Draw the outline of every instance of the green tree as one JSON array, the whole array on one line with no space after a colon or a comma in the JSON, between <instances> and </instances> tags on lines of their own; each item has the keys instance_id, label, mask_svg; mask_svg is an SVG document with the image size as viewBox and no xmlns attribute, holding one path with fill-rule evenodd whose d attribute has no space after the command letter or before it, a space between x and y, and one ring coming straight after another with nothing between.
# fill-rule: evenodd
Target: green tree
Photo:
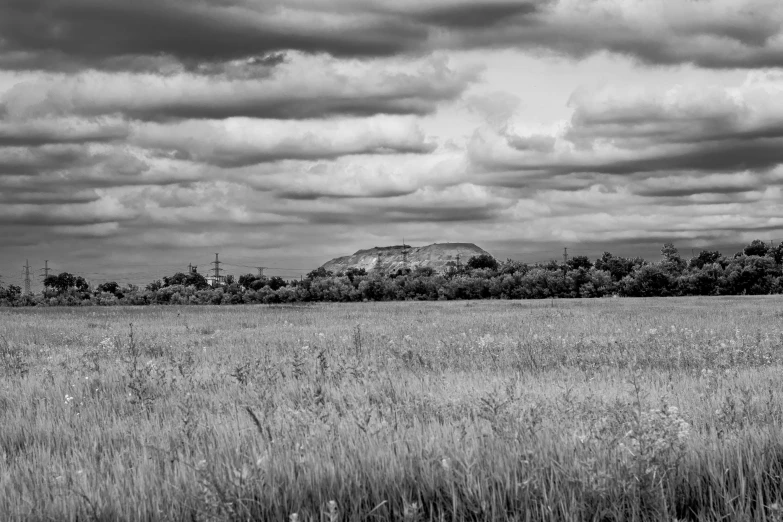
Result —
<instances>
[{"instance_id":1,"label":"green tree","mask_svg":"<svg viewBox=\"0 0 783 522\"><path fill-rule=\"evenodd\" d=\"M250 288L253 282L257 280L258 276L251 274L247 274L243 275L240 275L238 279L238 283L246 288Z\"/></svg>"},{"instance_id":2,"label":"green tree","mask_svg":"<svg viewBox=\"0 0 783 522\"><path fill-rule=\"evenodd\" d=\"M268 285L272 290L276 291L282 288L287 286L288 284L282 277L278 276L273 276L268 279Z\"/></svg>"},{"instance_id":3,"label":"green tree","mask_svg":"<svg viewBox=\"0 0 783 522\"><path fill-rule=\"evenodd\" d=\"M506 274L511 275L517 273L523 274L527 272L530 268L524 262L510 259L508 259L500 265L499 270L501 274Z\"/></svg>"},{"instance_id":4,"label":"green tree","mask_svg":"<svg viewBox=\"0 0 783 522\"><path fill-rule=\"evenodd\" d=\"M89 283L82 277L80 276L75 279L74 285L76 289L82 292L87 292L89 289Z\"/></svg>"},{"instance_id":5,"label":"green tree","mask_svg":"<svg viewBox=\"0 0 783 522\"><path fill-rule=\"evenodd\" d=\"M588 270L593 267L593 264L587 256L573 256L567 263L569 268L573 270L577 270L581 268Z\"/></svg>"},{"instance_id":6,"label":"green tree","mask_svg":"<svg viewBox=\"0 0 783 522\"><path fill-rule=\"evenodd\" d=\"M346 275L352 283L356 277L363 277L367 275L366 269L362 268L353 267L349 267L344 273L345 277Z\"/></svg>"},{"instance_id":7,"label":"green tree","mask_svg":"<svg viewBox=\"0 0 783 522\"><path fill-rule=\"evenodd\" d=\"M494 257L486 253L471 257L466 264L466 267L470 269L488 269L493 271L497 270L499 265L497 261Z\"/></svg>"},{"instance_id":8,"label":"green tree","mask_svg":"<svg viewBox=\"0 0 783 522\"><path fill-rule=\"evenodd\" d=\"M670 274L659 265L654 264L643 266L637 269L631 274L625 277L620 283L621 288L624 295L632 297L645 297L668 296L672 294L671 290L673 285Z\"/></svg>"},{"instance_id":9,"label":"green tree","mask_svg":"<svg viewBox=\"0 0 783 522\"><path fill-rule=\"evenodd\" d=\"M77 280L76 276L66 272L64 272L57 275L51 275L45 278L43 283L45 288L52 288L59 294L63 293L69 289L75 287Z\"/></svg>"},{"instance_id":10,"label":"green tree","mask_svg":"<svg viewBox=\"0 0 783 522\"><path fill-rule=\"evenodd\" d=\"M768 252L768 255L774 260L777 265L783 264L783 242L776 247Z\"/></svg>"},{"instance_id":11,"label":"green tree","mask_svg":"<svg viewBox=\"0 0 783 522\"><path fill-rule=\"evenodd\" d=\"M695 268L702 269L706 265L710 265L718 261L723 255L718 251L709 251L705 250L700 252L697 256L690 259L689 265L691 268Z\"/></svg>"},{"instance_id":12,"label":"green tree","mask_svg":"<svg viewBox=\"0 0 783 522\"><path fill-rule=\"evenodd\" d=\"M748 245L744 247L743 251L746 256L758 256L763 257L769 252L770 248L767 244L760 240L754 240Z\"/></svg>"},{"instance_id":13,"label":"green tree","mask_svg":"<svg viewBox=\"0 0 783 522\"><path fill-rule=\"evenodd\" d=\"M205 278L201 274L194 272L186 273L178 272L172 276L163 278L163 287L176 286L192 286L199 290L206 288L209 286Z\"/></svg>"},{"instance_id":14,"label":"green tree","mask_svg":"<svg viewBox=\"0 0 783 522\"><path fill-rule=\"evenodd\" d=\"M112 281L110 282L103 283L97 286L97 291L110 293L116 295L119 290L119 286L117 282Z\"/></svg>"},{"instance_id":15,"label":"green tree","mask_svg":"<svg viewBox=\"0 0 783 522\"><path fill-rule=\"evenodd\" d=\"M425 277L431 277L435 275L435 271L433 267L427 266L417 266L413 272L413 276L418 278Z\"/></svg>"},{"instance_id":16,"label":"green tree","mask_svg":"<svg viewBox=\"0 0 783 522\"><path fill-rule=\"evenodd\" d=\"M334 275L331 271L327 271L324 267L320 267L313 270L306 275L306 279L311 281L317 278L330 277Z\"/></svg>"},{"instance_id":17,"label":"green tree","mask_svg":"<svg viewBox=\"0 0 783 522\"><path fill-rule=\"evenodd\" d=\"M678 275L682 273L686 266L686 262L681 257L677 248L671 243L667 243L662 246L661 253L662 257L664 258L662 262L661 267L669 273Z\"/></svg>"},{"instance_id":18,"label":"green tree","mask_svg":"<svg viewBox=\"0 0 783 522\"><path fill-rule=\"evenodd\" d=\"M607 251L600 258L596 260L594 267L598 270L609 272L611 274L613 281L618 282L628 275L632 273L634 269L644 265L645 261L640 258L629 258L617 257Z\"/></svg>"}]
</instances>

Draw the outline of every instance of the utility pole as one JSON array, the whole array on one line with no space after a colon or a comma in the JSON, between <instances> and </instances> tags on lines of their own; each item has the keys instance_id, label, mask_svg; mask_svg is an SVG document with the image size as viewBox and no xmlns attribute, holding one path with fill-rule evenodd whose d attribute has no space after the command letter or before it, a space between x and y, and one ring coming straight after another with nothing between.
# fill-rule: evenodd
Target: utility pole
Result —
<instances>
[{"instance_id":1,"label":"utility pole","mask_svg":"<svg viewBox=\"0 0 783 522\"><path fill-rule=\"evenodd\" d=\"M461 258L459 251L456 255L456 262L457 270L459 271L461 268L460 258Z\"/></svg>"},{"instance_id":2,"label":"utility pole","mask_svg":"<svg viewBox=\"0 0 783 522\"><path fill-rule=\"evenodd\" d=\"M45 260L45 267L41 269L40 270L44 272L44 276L43 274L44 279L48 278L50 270L51 270L48 266L48 260Z\"/></svg>"},{"instance_id":3,"label":"utility pole","mask_svg":"<svg viewBox=\"0 0 783 522\"><path fill-rule=\"evenodd\" d=\"M402 267L406 270L408 269L407 248L404 237L403 238L403 263L404 267Z\"/></svg>"},{"instance_id":4,"label":"utility pole","mask_svg":"<svg viewBox=\"0 0 783 522\"><path fill-rule=\"evenodd\" d=\"M383 254L379 252L378 255L378 257L376 261L375 269L379 272L382 270L382 258Z\"/></svg>"},{"instance_id":5,"label":"utility pole","mask_svg":"<svg viewBox=\"0 0 783 522\"><path fill-rule=\"evenodd\" d=\"M563 258L564 259L563 266L563 278L565 282L567 271L567 266L568 258L567 247L564 247L564 251Z\"/></svg>"},{"instance_id":6,"label":"utility pole","mask_svg":"<svg viewBox=\"0 0 783 522\"><path fill-rule=\"evenodd\" d=\"M25 295L31 295L31 284L30 271L29 260L26 260L26 263L23 268L25 269L24 287L24 291Z\"/></svg>"},{"instance_id":7,"label":"utility pole","mask_svg":"<svg viewBox=\"0 0 783 522\"><path fill-rule=\"evenodd\" d=\"M220 266L221 262L220 262L218 257L219 255L217 252L215 255L215 261L210 264L214 265L213 271L214 269L214 274L215 284L219 284L220 280L220 270L221 272Z\"/></svg>"}]
</instances>

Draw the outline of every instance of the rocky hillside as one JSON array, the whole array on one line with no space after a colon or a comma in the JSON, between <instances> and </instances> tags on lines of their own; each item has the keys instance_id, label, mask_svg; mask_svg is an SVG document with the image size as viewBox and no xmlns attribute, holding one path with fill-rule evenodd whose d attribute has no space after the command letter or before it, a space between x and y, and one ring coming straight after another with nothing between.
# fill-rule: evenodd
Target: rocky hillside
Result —
<instances>
[{"instance_id":1,"label":"rocky hillside","mask_svg":"<svg viewBox=\"0 0 783 522\"><path fill-rule=\"evenodd\" d=\"M422 247L400 246L377 247L358 251L353 255L336 258L324 264L323 268L334 273L343 272L349 268L354 267L359 269L364 268L368 273L379 268L385 273L393 273L405 266L405 260L404 251L407 250L407 266L412 269L420 266L431 267L437 272L443 272L450 266L456 265L459 257L459 261L462 265L472 257L488 253L472 243L437 243Z\"/></svg>"}]
</instances>

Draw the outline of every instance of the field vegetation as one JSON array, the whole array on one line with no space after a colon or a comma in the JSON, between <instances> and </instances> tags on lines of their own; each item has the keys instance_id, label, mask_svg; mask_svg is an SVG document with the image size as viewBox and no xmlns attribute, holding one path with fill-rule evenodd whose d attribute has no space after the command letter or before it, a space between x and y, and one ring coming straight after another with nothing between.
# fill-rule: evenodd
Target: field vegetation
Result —
<instances>
[{"instance_id":1,"label":"field vegetation","mask_svg":"<svg viewBox=\"0 0 783 522\"><path fill-rule=\"evenodd\" d=\"M783 521L783 300L778 296L744 297L335 304L215 307L0 308L0 519L5 520L681 520Z\"/></svg>"},{"instance_id":2,"label":"field vegetation","mask_svg":"<svg viewBox=\"0 0 783 522\"><path fill-rule=\"evenodd\" d=\"M430 266L417 266L391 271L351 267L335 274L321 266L299 280L248 274L235 278L230 274L211 287L199 272L180 273L149 283L143 288L110 281L91 286L84 278L65 272L44 279L44 290L37 294L23 294L19 286L0 287L0 306L100 306L165 304L184 305L288 304L292 303L506 299L599 298L608 296L639 297L758 295L783 294L783 242L774 247L755 239L741 251L731 256L715 251L704 251L686 260L672 244L665 244L661 250L661 259L656 261L615 256L608 252L593 261L585 256L573 256L565 263L554 261L529 265L515 260L498 261L488 254L470 257L463 265L450 260L445 270L437 272Z\"/></svg>"}]
</instances>

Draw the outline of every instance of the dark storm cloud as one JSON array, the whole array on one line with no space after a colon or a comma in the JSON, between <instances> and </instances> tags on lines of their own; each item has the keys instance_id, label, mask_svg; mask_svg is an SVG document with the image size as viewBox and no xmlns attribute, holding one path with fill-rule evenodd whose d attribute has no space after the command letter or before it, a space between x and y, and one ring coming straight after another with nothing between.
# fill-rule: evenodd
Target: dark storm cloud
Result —
<instances>
[{"instance_id":1,"label":"dark storm cloud","mask_svg":"<svg viewBox=\"0 0 783 522\"><path fill-rule=\"evenodd\" d=\"M176 124L143 124L136 126L131 142L145 148L174 151L176 157L223 168L238 168L287 160L309 161L355 155L429 154L437 146L430 142L412 118L380 117L375 118L301 122L279 121L262 121L244 118L227 121L189 121Z\"/></svg>"},{"instance_id":2,"label":"dark storm cloud","mask_svg":"<svg viewBox=\"0 0 783 522\"><path fill-rule=\"evenodd\" d=\"M325 52L338 56L368 56L391 55L410 49L427 38L427 28L393 16L370 16L359 9L357 14L343 12L331 17L314 6L290 6L284 3L241 1L209 2L186 0L79 0L9 0L0 5L0 30L5 66L30 67L49 66L56 61L69 62L85 67L101 67L119 57L170 55L184 62L217 62L264 55L290 49L316 53Z\"/></svg>"},{"instance_id":3,"label":"dark storm cloud","mask_svg":"<svg viewBox=\"0 0 783 522\"><path fill-rule=\"evenodd\" d=\"M783 137L783 117L762 107L754 107L752 103L736 97L727 90L711 88L693 89L675 88L670 91L669 96L652 93L623 94L611 92L597 95L597 99L591 99L591 94L586 94L578 91L569 102L574 111L564 137L578 146L590 147L592 143L604 140L622 148L635 149L645 146L652 142L677 144L728 141L752 140ZM777 104L775 96L767 94L765 101ZM752 87L750 93L752 101Z\"/></svg>"},{"instance_id":4,"label":"dark storm cloud","mask_svg":"<svg viewBox=\"0 0 783 522\"><path fill-rule=\"evenodd\" d=\"M48 145L43 146L13 147L0 147L0 190L8 201L13 201L14 195L29 192L28 197L35 199L39 193L45 201L54 186L63 194L76 190L88 190L96 188L126 187L144 185L155 185L162 186L200 180L200 176L192 168L163 168L152 165L140 150L134 150L124 144L94 151L87 145Z\"/></svg>"},{"instance_id":5,"label":"dark storm cloud","mask_svg":"<svg viewBox=\"0 0 783 522\"><path fill-rule=\"evenodd\" d=\"M47 121L4 121L0 118L0 146L33 147L49 144L73 144L111 142L127 138L129 133L126 125L120 124L96 125L89 125L85 128L74 127L65 122L55 120Z\"/></svg>"},{"instance_id":6,"label":"dark storm cloud","mask_svg":"<svg viewBox=\"0 0 783 522\"><path fill-rule=\"evenodd\" d=\"M605 179L602 175L621 176L630 180L667 176L674 172L690 171L694 173L728 173L745 171L764 172L783 163L783 139L776 138L748 141L743 139L732 141L706 142L684 149L655 151L639 158L602 160L599 154L585 157L580 161L551 159L550 161L530 162L520 161L516 166L513 162L487 163L490 168L500 168L500 172L490 175L485 182L490 185L516 187L528 187L536 189L581 190L603 181L611 185L617 182ZM681 193L685 194L742 192L759 188L726 187L722 192L720 187L684 188L675 186L669 188L644 191L644 195L651 196L657 193L663 195Z\"/></svg>"},{"instance_id":7,"label":"dark storm cloud","mask_svg":"<svg viewBox=\"0 0 783 522\"><path fill-rule=\"evenodd\" d=\"M593 165L566 165L554 166L553 170L563 173L578 172L596 172L620 175L644 172L655 172L677 170L691 170L715 172L725 172L747 170L762 170L770 168L783 162L783 139L749 141L735 141L711 142L686 152L662 153L651 157L598 163Z\"/></svg>"},{"instance_id":8,"label":"dark storm cloud","mask_svg":"<svg viewBox=\"0 0 783 522\"><path fill-rule=\"evenodd\" d=\"M0 212L0 224L7 225L23 225L43 227L60 226L80 226L112 223L129 218L117 215L103 214L86 211L82 213L77 209L66 207L61 212L55 212L37 205L31 205L27 208L20 209L8 208L9 212Z\"/></svg>"},{"instance_id":9,"label":"dark storm cloud","mask_svg":"<svg viewBox=\"0 0 783 522\"><path fill-rule=\"evenodd\" d=\"M524 137L513 135L507 135L507 141L508 145L517 150L534 150L544 152L552 151L556 142L555 137L543 135L536 135Z\"/></svg>"},{"instance_id":10,"label":"dark storm cloud","mask_svg":"<svg viewBox=\"0 0 783 522\"><path fill-rule=\"evenodd\" d=\"M88 166L97 162L96 158L90 156L84 147L74 146L62 146L49 145L38 147L0 147L0 176L36 175L46 172Z\"/></svg>"},{"instance_id":11,"label":"dark storm cloud","mask_svg":"<svg viewBox=\"0 0 783 522\"><path fill-rule=\"evenodd\" d=\"M101 198L92 190L81 191L70 188L52 189L51 186L46 187L42 186L36 190L30 188L28 183L24 185L26 186L6 184L0 180L0 203L7 204L40 205L60 205L89 203L97 201Z\"/></svg>"},{"instance_id":12,"label":"dark storm cloud","mask_svg":"<svg viewBox=\"0 0 783 522\"><path fill-rule=\"evenodd\" d=\"M37 68L48 69L91 68L166 69L166 56L187 68L210 73L212 64L248 59L247 66L275 67L277 54L289 50L343 57L374 57L427 52L441 48L461 49L503 47L551 51L578 58L602 51L627 55L652 64L692 63L708 68L783 66L780 5L768 0L750 0L740 6L726 0L663 4L598 0L587 3L572 0L455 2L424 0L414 3L337 1L326 4L314 1L282 2L231 0L216 2L185 0L6 0L0 7L0 64L6 68Z\"/></svg>"},{"instance_id":13,"label":"dark storm cloud","mask_svg":"<svg viewBox=\"0 0 783 522\"><path fill-rule=\"evenodd\" d=\"M725 193L731 194L764 188L763 174L783 163L783 112L779 108L780 87L776 76L763 76L736 89L703 88L699 89L676 87L660 93L606 87L595 91L579 91L571 98L572 116L563 130L548 136L535 134L524 136L508 130L478 132L468 147L473 161L488 168L487 184L540 189L569 190L569 185L579 190L598 184L611 187L633 182L633 193L662 197ZM733 174L735 178L697 182L705 174ZM638 181L666 178L669 186L657 184L640 185ZM748 172L755 179L736 178Z\"/></svg>"},{"instance_id":14,"label":"dark storm cloud","mask_svg":"<svg viewBox=\"0 0 783 522\"><path fill-rule=\"evenodd\" d=\"M339 97L322 96L303 100L292 97L262 100L255 100L251 98L214 98L210 100L192 100L182 98L170 104L149 105L131 104L116 107L116 111L135 119L154 121L163 121L181 119L220 119L234 117L251 117L269 119L307 119L337 116L348 116L359 117L379 114L400 115L424 115L434 112L439 102L450 98L458 94L453 92L439 92L429 96L425 93L418 95L397 97L393 96ZM85 107L84 114L100 114L103 109Z\"/></svg>"},{"instance_id":15,"label":"dark storm cloud","mask_svg":"<svg viewBox=\"0 0 783 522\"><path fill-rule=\"evenodd\" d=\"M432 6L425 5L421 11L413 10L413 19L429 25L449 28L470 29L512 25L519 22L529 23L527 17L539 13L543 4L552 2L541 2L537 5L531 2L519 2L500 1L496 2L454 3L444 5ZM403 13L398 13L403 17Z\"/></svg>"},{"instance_id":16,"label":"dark storm cloud","mask_svg":"<svg viewBox=\"0 0 783 522\"><path fill-rule=\"evenodd\" d=\"M309 161L327 159L334 159L350 155L360 155L364 154L379 155L410 154L425 154L433 150L435 146L424 143L419 144L397 145L364 146L360 144L354 147L343 148L336 146L332 148L315 149L309 149L298 146L279 146L269 150L255 152L250 150L230 149L216 149L206 154L192 153L191 157L197 161L224 168L237 168L289 160L296 160Z\"/></svg>"},{"instance_id":17,"label":"dark storm cloud","mask_svg":"<svg viewBox=\"0 0 783 522\"><path fill-rule=\"evenodd\" d=\"M145 74L87 72L71 76L59 75L44 75L37 80L20 83L0 95L0 112L23 122L34 118L72 116L92 117L119 114L128 118L160 122L187 119L223 119L233 117L247 117L271 119L309 119L339 116L369 116L377 114L401 115L405 114L422 115L433 113L440 103L457 98L478 78L479 72L476 68L453 71L445 60L429 59L422 62L395 64L373 62L358 70L315 59L299 56L278 74L268 78L255 80L206 77L194 74L179 74L167 77Z\"/></svg>"},{"instance_id":18,"label":"dark storm cloud","mask_svg":"<svg viewBox=\"0 0 783 522\"><path fill-rule=\"evenodd\" d=\"M714 185L706 187L690 187L686 186L682 187L658 188L642 188L634 190L634 194L654 198L674 198L687 197L699 194L712 194L733 195L758 190L760 187L756 184L749 184L742 186L722 186Z\"/></svg>"},{"instance_id":19,"label":"dark storm cloud","mask_svg":"<svg viewBox=\"0 0 783 522\"><path fill-rule=\"evenodd\" d=\"M401 207L387 209L383 216L378 222L388 222L406 223L410 222L431 223L460 223L493 221L499 217L498 209L481 207L472 207L468 204L450 207L428 208L416 208L416 209Z\"/></svg>"},{"instance_id":20,"label":"dark storm cloud","mask_svg":"<svg viewBox=\"0 0 783 522\"><path fill-rule=\"evenodd\" d=\"M423 209L417 211L411 210L405 210L376 212L340 211L321 211L310 213L307 220L312 224L327 225L331 224L356 225L370 224L381 225L387 223L460 223L489 221L496 217L496 213L485 209L452 208L448 209L429 210Z\"/></svg>"},{"instance_id":21,"label":"dark storm cloud","mask_svg":"<svg viewBox=\"0 0 783 522\"><path fill-rule=\"evenodd\" d=\"M305 188L290 190L281 190L275 192L275 196L282 199L309 201L320 199L347 199L372 198L392 198L410 195L416 191L416 189L401 190L379 189L372 189L366 190L360 193L353 193L335 186L333 190L327 190L319 191Z\"/></svg>"},{"instance_id":22,"label":"dark storm cloud","mask_svg":"<svg viewBox=\"0 0 783 522\"><path fill-rule=\"evenodd\" d=\"M310 223L353 224L371 223L375 224L394 223L478 223L496 220L502 211L509 204L503 201L480 199L468 200L458 193L443 192L432 189L425 189L412 196L386 199L375 199L370 203L366 200L359 200L351 203L349 207L329 207L328 210L320 208L304 211Z\"/></svg>"}]
</instances>

